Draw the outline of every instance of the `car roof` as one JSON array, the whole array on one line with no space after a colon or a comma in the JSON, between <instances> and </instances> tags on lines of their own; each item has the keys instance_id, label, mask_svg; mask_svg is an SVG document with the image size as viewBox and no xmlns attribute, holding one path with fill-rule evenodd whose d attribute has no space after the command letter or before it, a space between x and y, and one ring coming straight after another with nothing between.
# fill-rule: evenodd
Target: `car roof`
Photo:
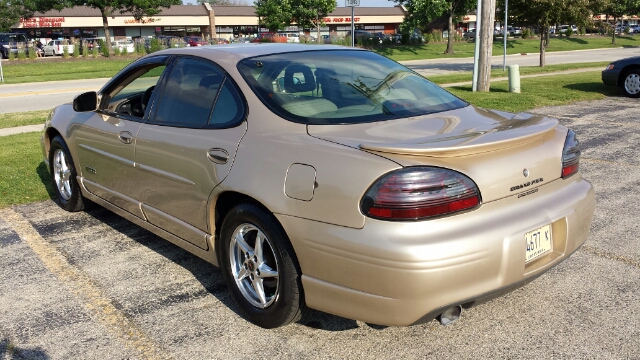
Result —
<instances>
[{"instance_id":1,"label":"car roof","mask_svg":"<svg viewBox=\"0 0 640 360\"><path fill-rule=\"evenodd\" d=\"M335 45L325 45L321 46L301 44L277 43L253 43L251 44L238 43L221 46L214 45L197 47L177 48L168 49L154 54L166 53L167 54L189 54L203 57L213 59L226 55L239 59L263 55L297 52L339 50L367 51L362 49Z\"/></svg>"}]
</instances>

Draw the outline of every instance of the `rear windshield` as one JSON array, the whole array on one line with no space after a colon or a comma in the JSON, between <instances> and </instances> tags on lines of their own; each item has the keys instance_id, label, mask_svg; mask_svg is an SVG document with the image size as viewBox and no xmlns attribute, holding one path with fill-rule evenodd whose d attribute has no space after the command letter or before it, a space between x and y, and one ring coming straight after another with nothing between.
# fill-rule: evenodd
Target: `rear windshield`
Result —
<instances>
[{"instance_id":1,"label":"rear windshield","mask_svg":"<svg viewBox=\"0 0 640 360\"><path fill-rule=\"evenodd\" d=\"M9 42L13 43L18 42L27 42L26 37L22 34L0 34L0 42L6 43Z\"/></svg>"},{"instance_id":2,"label":"rear windshield","mask_svg":"<svg viewBox=\"0 0 640 360\"><path fill-rule=\"evenodd\" d=\"M421 115L450 110L466 106L466 103L414 72L387 58L368 51L346 50L327 50L290 53L262 56L245 59L239 63L238 68L249 85L266 106L282 117L291 121L309 124L349 124L388 120L400 117Z\"/></svg>"}]
</instances>

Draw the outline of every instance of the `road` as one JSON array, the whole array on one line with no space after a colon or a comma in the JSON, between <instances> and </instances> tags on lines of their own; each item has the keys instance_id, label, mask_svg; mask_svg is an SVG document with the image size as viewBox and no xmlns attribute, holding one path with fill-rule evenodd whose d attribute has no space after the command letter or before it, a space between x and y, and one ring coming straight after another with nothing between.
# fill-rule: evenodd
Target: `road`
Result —
<instances>
[{"instance_id":1,"label":"road","mask_svg":"<svg viewBox=\"0 0 640 360\"><path fill-rule=\"evenodd\" d=\"M93 79L89 80L80 80L53 82L10 85L0 85L0 113L7 113L34 110L41 110L50 109L58 105L72 101L75 95L85 91L98 90L109 79ZM554 64L611 61L626 57L640 55L640 48L620 48L618 49L608 49L565 52L556 52L546 53L547 64ZM450 58L448 59L418 60L401 62L410 68L426 76L473 70L473 58ZM507 57L507 64L517 64L521 66L538 66L539 57L536 53L528 55L512 55ZM493 67L502 67L502 56L493 56L492 61Z\"/></svg>"},{"instance_id":2,"label":"road","mask_svg":"<svg viewBox=\"0 0 640 360\"><path fill-rule=\"evenodd\" d=\"M582 146L581 172L596 188L596 209L590 235L585 245L568 259L528 285L493 301L464 311L462 319L447 328L435 322L411 327L383 327L315 312L306 320L280 329L264 330L244 320L227 292L220 270L102 208L76 213L67 213L50 201L18 206L0 211L0 359L144 359L148 358L213 359L279 358L288 359L424 359L437 358L460 359L639 359L640 355L640 236L640 194L636 189L640 181L640 160L637 156L637 145L640 141L640 125L637 120L638 100L614 97L605 100L538 109L533 112L560 117L562 123L575 129Z\"/></svg>"},{"instance_id":3,"label":"road","mask_svg":"<svg viewBox=\"0 0 640 360\"><path fill-rule=\"evenodd\" d=\"M547 65L576 63L599 62L605 62L633 56L640 56L640 47L636 48L628 48L585 50L561 52L547 52L545 57ZM473 58L450 58L446 59L416 60L401 62L406 66L420 73L425 76L440 74L447 74L457 72L469 72L473 71ZM539 54L516 55L508 55L506 62L507 66L516 64L520 66L539 66ZM492 56L492 67L502 69L503 63L503 57L500 50L500 56ZM493 53L496 54L495 48Z\"/></svg>"}]
</instances>

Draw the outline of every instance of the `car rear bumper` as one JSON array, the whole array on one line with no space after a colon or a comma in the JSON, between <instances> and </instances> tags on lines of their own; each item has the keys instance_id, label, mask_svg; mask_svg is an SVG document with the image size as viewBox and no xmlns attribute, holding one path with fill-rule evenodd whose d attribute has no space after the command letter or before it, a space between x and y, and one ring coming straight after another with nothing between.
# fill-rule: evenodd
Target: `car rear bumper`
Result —
<instances>
[{"instance_id":1,"label":"car rear bumper","mask_svg":"<svg viewBox=\"0 0 640 360\"><path fill-rule=\"evenodd\" d=\"M606 70L602 71L602 80L605 85L612 86L617 86L618 84L618 79L620 71L619 69L615 69L610 70Z\"/></svg>"},{"instance_id":2,"label":"car rear bumper","mask_svg":"<svg viewBox=\"0 0 640 360\"><path fill-rule=\"evenodd\" d=\"M593 186L578 175L565 180L560 179L539 187L537 191L525 197L514 196L484 204L479 208L468 212L433 220L414 222L388 222L368 218L363 229L341 227L284 215L276 215L292 241L302 269L302 279L307 305L312 308L345 317L382 325L404 326L431 320L452 305L469 305L501 295L537 277L566 258L583 244L587 237L595 206ZM526 264L524 233L549 224L552 230L553 246L551 251Z\"/></svg>"}]
</instances>

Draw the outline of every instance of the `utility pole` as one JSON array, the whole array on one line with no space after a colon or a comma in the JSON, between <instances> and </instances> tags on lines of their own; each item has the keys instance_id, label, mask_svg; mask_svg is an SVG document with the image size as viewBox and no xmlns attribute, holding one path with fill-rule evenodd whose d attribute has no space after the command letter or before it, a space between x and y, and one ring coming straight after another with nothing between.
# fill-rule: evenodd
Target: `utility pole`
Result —
<instances>
[{"instance_id":1,"label":"utility pole","mask_svg":"<svg viewBox=\"0 0 640 360\"><path fill-rule=\"evenodd\" d=\"M481 92L488 92L490 88L491 62L493 42L495 5L495 0L482 0L482 5L480 13L481 18L480 41L480 49L478 71L478 85L477 90ZM478 41L477 36L475 41Z\"/></svg>"}]
</instances>

